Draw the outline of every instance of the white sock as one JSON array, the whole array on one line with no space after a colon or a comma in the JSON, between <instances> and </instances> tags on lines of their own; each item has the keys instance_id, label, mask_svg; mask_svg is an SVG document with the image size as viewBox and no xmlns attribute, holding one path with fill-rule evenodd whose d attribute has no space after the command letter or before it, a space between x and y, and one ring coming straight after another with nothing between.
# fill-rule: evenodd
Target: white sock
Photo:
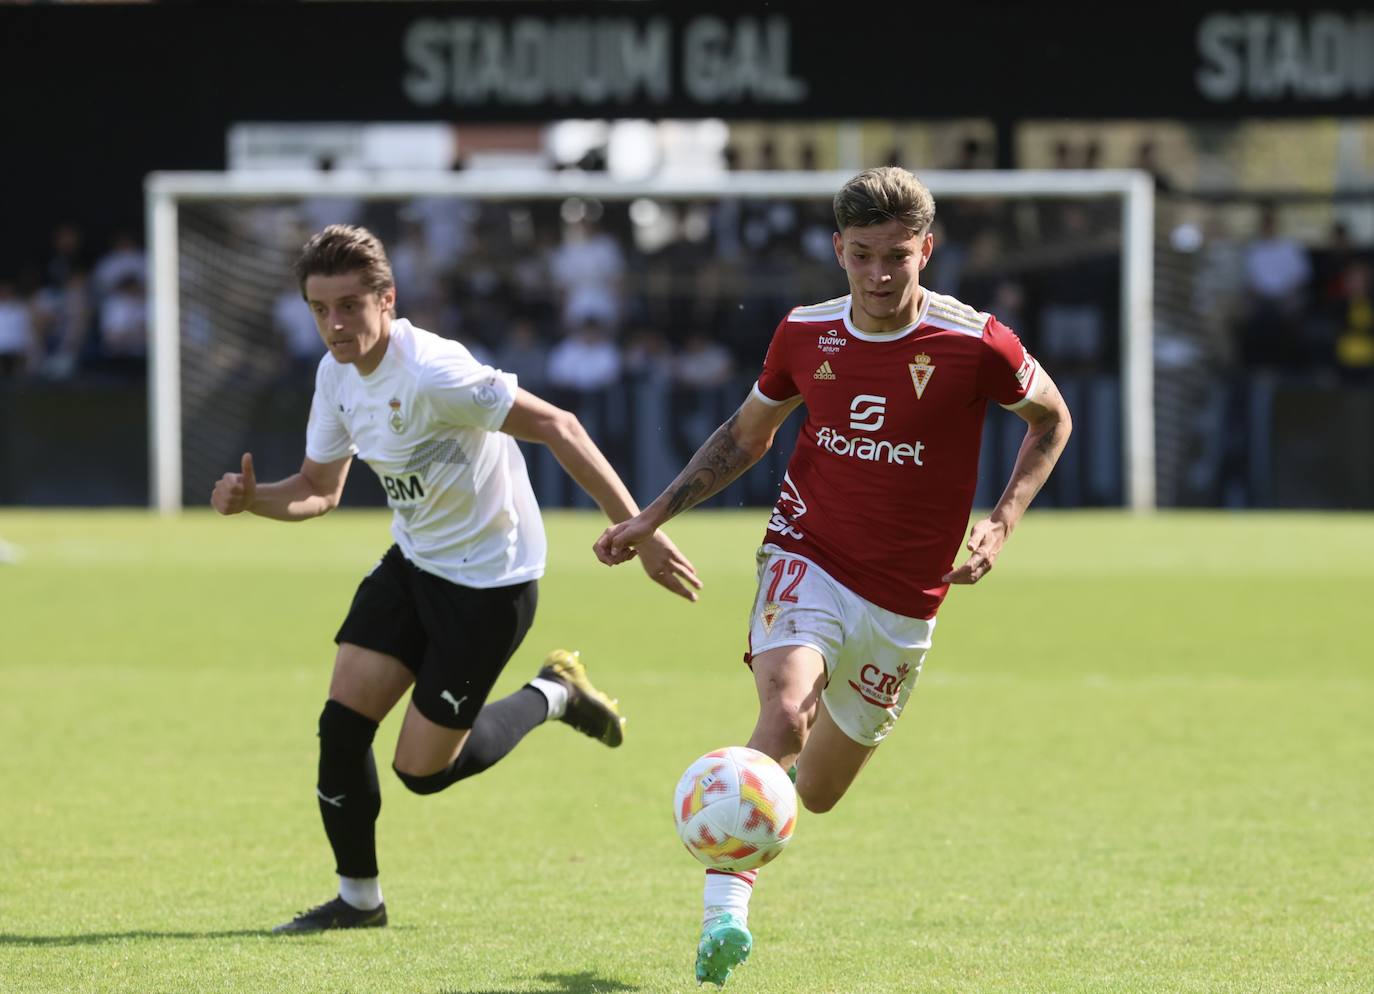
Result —
<instances>
[{"instance_id":1,"label":"white sock","mask_svg":"<svg viewBox=\"0 0 1374 994\"><path fill-rule=\"evenodd\" d=\"M747 924L749 901L752 895L753 883L756 873L751 871L746 876L722 873L706 873L703 895L704 912L703 924L709 923L713 919L727 912L734 914Z\"/></svg>"},{"instance_id":2,"label":"white sock","mask_svg":"<svg viewBox=\"0 0 1374 994\"><path fill-rule=\"evenodd\" d=\"M367 911L374 910L382 904L382 895L378 878L355 878L339 876L339 895L347 903L355 908Z\"/></svg>"},{"instance_id":3,"label":"white sock","mask_svg":"<svg viewBox=\"0 0 1374 994\"><path fill-rule=\"evenodd\" d=\"M528 682L533 687L545 696L548 702L548 713L547 718L551 720L561 718L565 713L569 695L567 686L561 681L537 677Z\"/></svg>"}]
</instances>

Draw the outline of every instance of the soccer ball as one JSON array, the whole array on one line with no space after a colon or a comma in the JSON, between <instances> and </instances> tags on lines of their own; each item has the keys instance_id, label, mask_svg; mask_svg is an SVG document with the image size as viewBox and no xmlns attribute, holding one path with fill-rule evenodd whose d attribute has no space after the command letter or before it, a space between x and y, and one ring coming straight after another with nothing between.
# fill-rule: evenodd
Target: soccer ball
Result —
<instances>
[{"instance_id":1,"label":"soccer ball","mask_svg":"<svg viewBox=\"0 0 1374 994\"><path fill-rule=\"evenodd\" d=\"M674 816L678 834L688 851L708 868L731 872L751 869L764 865L780 854L792 835L797 813L797 800L794 786L785 771L770 757L751 748L736 746L711 751L691 764L679 780L674 797Z\"/></svg>"}]
</instances>

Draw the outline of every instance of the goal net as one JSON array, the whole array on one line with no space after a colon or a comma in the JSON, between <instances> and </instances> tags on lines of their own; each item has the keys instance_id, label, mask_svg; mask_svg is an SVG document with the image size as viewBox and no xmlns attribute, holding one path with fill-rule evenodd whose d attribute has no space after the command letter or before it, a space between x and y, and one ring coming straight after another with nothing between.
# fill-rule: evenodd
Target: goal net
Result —
<instances>
[{"instance_id":1,"label":"goal net","mask_svg":"<svg viewBox=\"0 0 1374 994\"><path fill-rule=\"evenodd\" d=\"M215 480L250 450L264 479L298 469L315 367L322 352L290 267L312 231L336 221L366 224L384 240L396 271L399 316L463 342L486 361L533 362L589 314L608 329L622 366L619 375L596 384L589 370L517 369L523 382L576 411L642 501L658 493L696 447L740 402L757 372L773 328L789 307L842 295L847 287L830 249L831 199L850 173L729 173L701 179L630 182L584 173L312 174L265 172L154 174L146 182L151 279L150 426L152 504L164 512L204 503ZM1077 417L1075 435L1042 500L1057 506L1154 507L1157 481L1152 345L1154 248L1152 183L1143 172L1105 171L922 172L937 201L936 248L922 284L996 315L1017 330L1060 385ZM977 503L995 502L1024 430L1020 420L995 408L988 417ZM771 504L797 427L795 417L770 454L767 473L748 475L715 501L718 505ZM530 465L541 501L550 507L583 501L542 451L533 451Z\"/></svg>"}]
</instances>

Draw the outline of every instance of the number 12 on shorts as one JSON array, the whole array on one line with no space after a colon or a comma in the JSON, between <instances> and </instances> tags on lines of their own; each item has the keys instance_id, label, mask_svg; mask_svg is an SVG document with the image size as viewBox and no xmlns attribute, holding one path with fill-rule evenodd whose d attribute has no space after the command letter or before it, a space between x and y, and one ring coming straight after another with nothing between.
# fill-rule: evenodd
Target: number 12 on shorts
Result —
<instances>
[{"instance_id":1,"label":"number 12 on shorts","mask_svg":"<svg viewBox=\"0 0 1374 994\"><path fill-rule=\"evenodd\" d=\"M795 559L789 560L780 558L771 563L767 570L774 575L768 588L765 600L769 602L779 602L798 603L798 599L794 592L806 574L808 564L805 560ZM791 581L779 594L778 589L785 576L792 577Z\"/></svg>"}]
</instances>

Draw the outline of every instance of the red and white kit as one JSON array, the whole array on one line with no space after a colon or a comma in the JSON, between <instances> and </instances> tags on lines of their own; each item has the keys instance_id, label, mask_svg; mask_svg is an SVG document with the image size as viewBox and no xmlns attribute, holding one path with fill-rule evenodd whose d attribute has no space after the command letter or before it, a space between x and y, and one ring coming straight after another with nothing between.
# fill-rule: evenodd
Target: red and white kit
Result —
<instances>
[{"instance_id":1,"label":"red and white kit","mask_svg":"<svg viewBox=\"0 0 1374 994\"><path fill-rule=\"evenodd\" d=\"M1015 409L1032 392L1039 367L1012 331L993 317L947 296L928 292L915 324L891 333L862 333L849 321L850 297L794 309L775 331L755 392L765 402L778 405L800 394L808 412L765 541L810 558L861 597L901 615L931 619L948 589L939 578L951 569L965 533L974 495L985 412L988 400Z\"/></svg>"},{"instance_id":2,"label":"red and white kit","mask_svg":"<svg viewBox=\"0 0 1374 994\"><path fill-rule=\"evenodd\" d=\"M826 700L838 720L835 692L852 689L857 704L873 713L840 725L856 739L875 741L887 732L915 682L938 608L949 588L940 578L951 570L964 538L974 496L985 413L989 400L1012 410L1025 403L1035 386L1040 367L1010 328L954 298L927 292L917 319L906 328L884 333L863 333L850 322L850 296L792 310L776 329L754 392L765 403L782 404L800 395L806 407L806 418L766 533L751 638L751 652L788 644L811 644L825 655L831 681ZM886 647L854 644L860 631L877 629ZM880 610L866 621L847 616L864 602ZM827 591L835 585L858 599L852 604L838 603ZM841 655L854 655L854 672L838 681ZM810 584L818 568L832 583ZM831 615L829 624L821 623L814 610Z\"/></svg>"}]
</instances>

